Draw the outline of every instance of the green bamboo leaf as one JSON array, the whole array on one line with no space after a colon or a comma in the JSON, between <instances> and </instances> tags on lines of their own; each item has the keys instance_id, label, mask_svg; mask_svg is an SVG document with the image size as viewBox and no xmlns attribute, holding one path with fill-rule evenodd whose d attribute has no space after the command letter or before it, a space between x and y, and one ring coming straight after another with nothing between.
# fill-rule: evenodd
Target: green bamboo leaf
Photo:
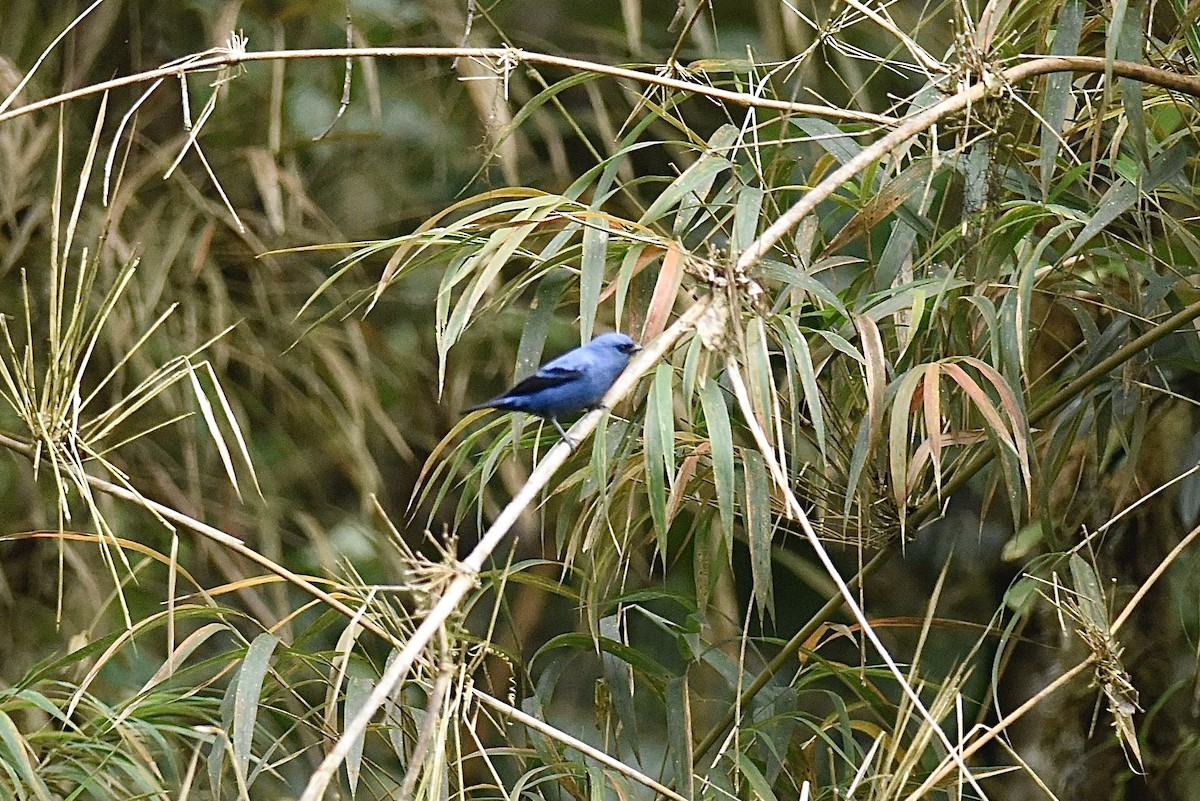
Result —
<instances>
[{"instance_id":1,"label":"green bamboo leaf","mask_svg":"<svg viewBox=\"0 0 1200 801\"><path fill-rule=\"evenodd\" d=\"M765 196L765 191L759 187L742 185L737 192L737 200L734 213L734 222L731 243L732 252L736 254L744 251L755 238L761 215L762 204Z\"/></svg>"},{"instance_id":2,"label":"green bamboo leaf","mask_svg":"<svg viewBox=\"0 0 1200 801\"><path fill-rule=\"evenodd\" d=\"M692 769L694 758L692 744L694 740L692 725L688 680L686 674L668 680L666 691L666 713L667 741L675 774L675 789L686 798L695 798L694 775Z\"/></svg>"},{"instance_id":3,"label":"green bamboo leaf","mask_svg":"<svg viewBox=\"0 0 1200 801\"><path fill-rule=\"evenodd\" d=\"M1179 19L1182 23L1184 37L1193 62L1200 60L1200 25L1196 25L1197 19L1196 3L1189 4L1188 0L1172 0L1172 4Z\"/></svg>"},{"instance_id":4,"label":"green bamboo leaf","mask_svg":"<svg viewBox=\"0 0 1200 801\"><path fill-rule=\"evenodd\" d=\"M600 767L589 763L584 766L588 780L589 801L607 801L611 792L610 787L613 783Z\"/></svg>"},{"instance_id":5,"label":"green bamboo leaf","mask_svg":"<svg viewBox=\"0 0 1200 801\"><path fill-rule=\"evenodd\" d=\"M647 652L626 645L617 640L608 637L596 636L581 632L570 632L556 636L539 648L530 664L546 658L556 649L565 649L580 653L594 653L598 652L611 654L635 671L635 680L646 682L646 689L661 693L663 686L674 674Z\"/></svg>"},{"instance_id":6,"label":"green bamboo leaf","mask_svg":"<svg viewBox=\"0 0 1200 801\"><path fill-rule=\"evenodd\" d=\"M347 726L354 719L364 707L374 685L372 679L368 676L351 673L347 679L343 712L343 727ZM355 795L360 775L365 737L365 732L353 740L344 764L351 796Z\"/></svg>"},{"instance_id":7,"label":"green bamboo leaf","mask_svg":"<svg viewBox=\"0 0 1200 801\"><path fill-rule=\"evenodd\" d=\"M889 287L897 283L897 278L907 266L911 267L912 259L912 252L917 240L917 231L903 219L895 219L891 232L875 271L874 287L878 288Z\"/></svg>"},{"instance_id":8,"label":"green bamboo leaf","mask_svg":"<svg viewBox=\"0 0 1200 801\"><path fill-rule=\"evenodd\" d=\"M529 235L540 228L545 220L563 207L577 209L579 205L559 195L538 195L504 204L487 211L488 216L498 214L499 209L512 210L500 224L490 223L494 228L483 243L475 251L458 253L443 274L436 299L436 317L439 358L439 386L444 384L446 355L473 319L475 309L488 292L502 269L523 246ZM469 282L451 311L455 288L464 281ZM453 224L457 230L469 230L462 220ZM478 235L471 230L471 239Z\"/></svg>"},{"instance_id":9,"label":"green bamboo leaf","mask_svg":"<svg viewBox=\"0 0 1200 801\"><path fill-rule=\"evenodd\" d=\"M733 59L710 58L694 60L688 63L686 68L690 72L717 73L733 72L738 73L757 73L760 68L759 62L749 59Z\"/></svg>"},{"instance_id":10,"label":"green bamboo leaf","mask_svg":"<svg viewBox=\"0 0 1200 801\"><path fill-rule=\"evenodd\" d=\"M476 307L490 289L499 273L522 245L526 238L540 226L538 222L529 222L516 227L504 227L493 232L485 244L464 263L461 271L471 274L471 279L446 322L443 334L444 346L447 350L459 337L471 321ZM518 214L515 219L524 220L535 214L535 209Z\"/></svg>"},{"instance_id":11,"label":"green bamboo leaf","mask_svg":"<svg viewBox=\"0 0 1200 801\"><path fill-rule=\"evenodd\" d=\"M362 259L378 250L398 246L385 267L370 305L375 303L390 283L402 274L422 263L432 263L433 259L427 256L422 262L417 259L423 252L441 246L466 243L477 239L479 231L494 220L529 211L533 207L579 206L567 198L539 190L522 187L512 187L485 192L462 200L442 210L423 223L411 234L376 243L360 250L338 263L350 266L346 259ZM448 294L466 275L456 270L468 254L459 254L455 269L444 269L439 294ZM438 227L438 223L448 216L482 204L482 209L466 214L445 227ZM297 315L298 318L332 283L327 279L306 301ZM516 198L495 203L499 198ZM443 323L445 318L440 316L438 322Z\"/></svg>"},{"instance_id":12,"label":"green bamboo leaf","mask_svg":"<svg viewBox=\"0 0 1200 801\"><path fill-rule=\"evenodd\" d=\"M1178 176L1195 148L1190 141L1183 140L1155 158L1141 180L1136 183L1122 179L1113 184L1097 204L1097 211L1078 234L1060 261L1064 261L1075 255L1097 234L1117 218L1131 209L1144 196L1165 182Z\"/></svg>"},{"instance_id":13,"label":"green bamboo leaf","mask_svg":"<svg viewBox=\"0 0 1200 801\"><path fill-rule=\"evenodd\" d=\"M860 153L862 149L857 143L854 136L842 130L828 120L804 117L791 120L793 124L812 137L817 144L828 152L842 164L846 163Z\"/></svg>"},{"instance_id":14,"label":"green bamboo leaf","mask_svg":"<svg viewBox=\"0 0 1200 801\"><path fill-rule=\"evenodd\" d=\"M0 763L10 775L15 773L23 784L31 790L34 796L43 801L51 801L52 797L47 786L38 774L30 757L31 749L15 723L4 710L0 710L0 742L8 753L8 759L0 759Z\"/></svg>"},{"instance_id":15,"label":"green bamboo leaf","mask_svg":"<svg viewBox=\"0 0 1200 801\"><path fill-rule=\"evenodd\" d=\"M844 304L834 291L808 273L793 266L772 260L764 260L760 265L760 269L765 276L799 288L833 309L847 320L851 316ZM840 256L832 256L814 265L813 270L857 262L858 260Z\"/></svg>"},{"instance_id":16,"label":"green bamboo leaf","mask_svg":"<svg viewBox=\"0 0 1200 801\"><path fill-rule=\"evenodd\" d=\"M726 541L731 540L734 520L734 489L735 475L733 442L728 410L723 394L717 382L709 377L701 387L701 401L710 445L719 514Z\"/></svg>"},{"instance_id":17,"label":"green bamboo leaf","mask_svg":"<svg viewBox=\"0 0 1200 801\"><path fill-rule=\"evenodd\" d=\"M647 477L647 495L660 554L665 558L667 553L667 490L665 466L668 462L674 464L673 448L674 438L673 415L670 406L669 385L666 391L660 387L660 381L670 381L670 365L660 364L657 368L643 427L643 440L645 452L645 469Z\"/></svg>"},{"instance_id":18,"label":"green bamboo leaf","mask_svg":"<svg viewBox=\"0 0 1200 801\"><path fill-rule=\"evenodd\" d=\"M621 725L623 738L635 756L640 762L641 756L637 714L634 705L634 685L630 667L620 656L610 651L602 650L600 655L605 679L616 715ZM601 637L614 642L623 642L620 617L614 614L602 618L599 622L599 630Z\"/></svg>"},{"instance_id":19,"label":"green bamboo leaf","mask_svg":"<svg viewBox=\"0 0 1200 801\"><path fill-rule=\"evenodd\" d=\"M1107 605L1102 586L1093 566L1076 553L1070 555L1069 564L1073 585L1079 605L1088 623L1098 631L1107 632L1109 628Z\"/></svg>"},{"instance_id":20,"label":"green bamboo leaf","mask_svg":"<svg viewBox=\"0 0 1200 801\"><path fill-rule=\"evenodd\" d=\"M1040 113L1044 123L1041 133L1039 160L1040 183L1043 201L1048 197L1067 116L1074 103L1070 90L1073 73L1066 71L1048 75ZM1077 55L1086 4L1084 0L1065 0L1058 17L1051 54L1058 56L1068 56Z\"/></svg>"},{"instance_id":21,"label":"green bamboo leaf","mask_svg":"<svg viewBox=\"0 0 1200 801\"><path fill-rule=\"evenodd\" d=\"M453 344L453 340L448 339L445 335L454 296L454 287L472 273L472 254L464 251L454 254L442 275L435 299L435 327L439 356L439 375L438 379L439 393L445 382L445 367L446 355Z\"/></svg>"},{"instance_id":22,"label":"green bamboo leaf","mask_svg":"<svg viewBox=\"0 0 1200 801\"><path fill-rule=\"evenodd\" d=\"M564 270L555 270L548 274L539 282L535 297L526 316L520 341L518 345L516 367L513 377L514 384L532 374L541 363L545 343L552 323L555 319L555 311L558 303L571 280L568 272Z\"/></svg>"},{"instance_id":23,"label":"green bamboo leaf","mask_svg":"<svg viewBox=\"0 0 1200 801\"><path fill-rule=\"evenodd\" d=\"M891 410L889 437L889 461L893 496L902 527L906 520L906 514L909 503L908 494L910 409L915 392L925 373L924 366L916 366L905 373L898 383Z\"/></svg>"},{"instance_id":24,"label":"green bamboo leaf","mask_svg":"<svg viewBox=\"0 0 1200 801\"><path fill-rule=\"evenodd\" d=\"M821 329L810 330L810 333L825 339L828 344L836 350L843 353L861 365L866 366L866 358L861 351L842 336L834 332Z\"/></svg>"},{"instance_id":25,"label":"green bamboo leaf","mask_svg":"<svg viewBox=\"0 0 1200 801\"><path fill-rule=\"evenodd\" d=\"M1106 90L1113 85L1113 61L1119 59L1142 60L1143 46L1141 31L1142 9L1136 1L1132 4L1127 0L1113 0L1105 40L1105 68L1104 83ZM1136 151L1144 164L1150 163L1146 146L1140 82L1120 78L1116 83L1121 88L1123 105L1130 124L1125 129L1126 134L1133 139ZM1106 92L1106 100L1110 95Z\"/></svg>"},{"instance_id":26,"label":"green bamboo leaf","mask_svg":"<svg viewBox=\"0 0 1200 801\"><path fill-rule=\"evenodd\" d=\"M1002 338L999 332L1000 326L998 313L995 305L991 299L981 295L970 295L962 297L962 300L974 306L979 312L982 318L983 329L987 334L985 341L990 346L990 359L992 363L1000 363L1002 358L1000 351Z\"/></svg>"},{"instance_id":27,"label":"green bamboo leaf","mask_svg":"<svg viewBox=\"0 0 1200 801\"><path fill-rule=\"evenodd\" d=\"M672 366L666 363L659 363L656 368L648 402L657 409L660 423L658 433L660 438L659 449L662 459L662 467L668 479L672 480L677 471L675 453L675 435L673 405L673 380L674 374Z\"/></svg>"},{"instance_id":28,"label":"green bamboo leaf","mask_svg":"<svg viewBox=\"0 0 1200 801\"><path fill-rule=\"evenodd\" d=\"M808 410L814 438L823 461L827 463L828 459L826 448L826 433L822 400L812 359L809 343L791 317L783 317L782 319L789 344L799 372L805 405Z\"/></svg>"},{"instance_id":29,"label":"green bamboo leaf","mask_svg":"<svg viewBox=\"0 0 1200 801\"><path fill-rule=\"evenodd\" d=\"M584 232L580 280L580 330L581 340L585 342L591 339L604 278L609 237L609 232L606 220L598 216L591 219Z\"/></svg>"},{"instance_id":30,"label":"green bamboo leaf","mask_svg":"<svg viewBox=\"0 0 1200 801\"><path fill-rule=\"evenodd\" d=\"M776 797L770 783L755 764L748 754L738 750L737 755L738 770L745 779L750 788L752 797L759 801L775 801Z\"/></svg>"},{"instance_id":31,"label":"green bamboo leaf","mask_svg":"<svg viewBox=\"0 0 1200 801\"><path fill-rule=\"evenodd\" d=\"M757 317L747 326L746 347L746 379L753 408L768 438L772 438L775 433L774 398L774 375L771 368L768 337L762 317Z\"/></svg>"},{"instance_id":32,"label":"green bamboo leaf","mask_svg":"<svg viewBox=\"0 0 1200 801\"><path fill-rule=\"evenodd\" d=\"M706 609L720 578L730 568L726 547L722 544L733 541L729 535L723 535L715 514L708 514L703 516L697 522L695 530L693 552L693 581L695 589L695 602L699 608Z\"/></svg>"},{"instance_id":33,"label":"green bamboo leaf","mask_svg":"<svg viewBox=\"0 0 1200 801\"><path fill-rule=\"evenodd\" d=\"M977 214L986 207L991 184L994 144L990 138L983 138L968 147L967 152L960 162L963 175L963 218L967 219Z\"/></svg>"},{"instance_id":34,"label":"green bamboo leaf","mask_svg":"<svg viewBox=\"0 0 1200 801\"><path fill-rule=\"evenodd\" d=\"M257 636L249 647L238 671L233 705L232 738L233 754L239 775L247 777L252 751L252 744L264 677L268 671L273 653L280 641L278 636L267 632Z\"/></svg>"},{"instance_id":35,"label":"green bamboo leaf","mask_svg":"<svg viewBox=\"0 0 1200 801\"><path fill-rule=\"evenodd\" d=\"M681 391L686 407L690 412L694 407L697 381L701 380L708 365L708 350L704 348L702 339L697 336L691 339L684 360L683 375L681 383Z\"/></svg>"},{"instance_id":36,"label":"green bamboo leaf","mask_svg":"<svg viewBox=\"0 0 1200 801\"><path fill-rule=\"evenodd\" d=\"M751 558L753 593L760 617L773 616L773 593L771 548L772 528L770 501L770 481L764 458L758 451L748 450L744 453L745 503L745 526Z\"/></svg>"},{"instance_id":37,"label":"green bamboo leaf","mask_svg":"<svg viewBox=\"0 0 1200 801\"><path fill-rule=\"evenodd\" d=\"M673 230L679 235L702 205L701 200L706 197L717 176L725 170L732 168L733 164L725 154L737 138L739 131L734 125L724 125L715 132L708 143L708 150L667 187L659 195L638 221L640 225L648 226L661 218L672 208L679 207Z\"/></svg>"},{"instance_id":38,"label":"green bamboo leaf","mask_svg":"<svg viewBox=\"0 0 1200 801\"><path fill-rule=\"evenodd\" d=\"M921 330L929 304L929 298L924 287L919 285L913 287L911 293L911 305L907 322L902 324L902 328L900 334L904 336L904 341L901 346L900 353L896 358L896 362L902 362L910 347L916 339L917 335Z\"/></svg>"},{"instance_id":39,"label":"green bamboo leaf","mask_svg":"<svg viewBox=\"0 0 1200 801\"><path fill-rule=\"evenodd\" d=\"M847 473L847 486L843 506L843 513L846 517L850 516L860 481L863 475L872 440L870 420L869 416L864 416L860 421L851 455L850 464Z\"/></svg>"},{"instance_id":40,"label":"green bamboo leaf","mask_svg":"<svg viewBox=\"0 0 1200 801\"><path fill-rule=\"evenodd\" d=\"M599 497L602 503L607 505L611 499L611 494L605 491L612 472L609 464L610 456L610 445L609 438L613 427L622 424L606 416L597 426L592 437L591 472L589 479L581 491L581 497L586 498L594 495Z\"/></svg>"}]
</instances>

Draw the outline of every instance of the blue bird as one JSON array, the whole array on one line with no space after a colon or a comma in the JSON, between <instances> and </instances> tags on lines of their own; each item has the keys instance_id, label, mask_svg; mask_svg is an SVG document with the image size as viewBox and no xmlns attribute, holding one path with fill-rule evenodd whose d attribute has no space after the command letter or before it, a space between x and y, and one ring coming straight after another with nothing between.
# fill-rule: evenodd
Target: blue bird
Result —
<instances>
[{"instance_id":1,"label":"blue bird","mask_svg":"<svg viewBox=\"0 0 1200 801\"><path fill-rule=\"evenodd\" d=\"M576 447L560 424L558 418L595 408L626 366L631 356L642 348L632 339L623 333L605 333L585 344L551 360L503 394L486 402L470 407L467 411L489 408L533 414L550 421L573 451Z\"/></svg>"}]
</instances>

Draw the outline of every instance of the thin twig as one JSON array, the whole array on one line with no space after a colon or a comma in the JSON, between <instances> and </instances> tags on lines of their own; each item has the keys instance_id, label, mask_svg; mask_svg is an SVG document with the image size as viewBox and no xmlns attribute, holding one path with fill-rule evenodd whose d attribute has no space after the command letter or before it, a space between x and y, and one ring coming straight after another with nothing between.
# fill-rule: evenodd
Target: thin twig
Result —
<instances>
[{"instance_id":1,"label":"thin twig","mask_svg":"<svg viewBox=\"0 0 1200 801\"><path fill-rule=\"evenodd\" d=\"M702 0L697 5L681 30L671 53L666 62L669 67L675 64L686 39L702 13L710 4L709 0ZM668 31L673 29L676 22L686 7L681 3L676 13L676 17L668 27Z\"/></svg>"},{"instance_id":2,"label":"thin twig","mask_svg":"<svg viewBox=\"0 0 1200 801\"><path fill-rule=\"evenodd\" d=\"M325 138L342 118L349 106L351 98L351 93L353 66L353 57L347 56L345 60L343 90L338 110L326 129L310 140L315 142ZM346 49L352 49L354 41L350 2L347 0L345 11L346 37Z\"/></svg>"},{"instance_id":3,"label":"thin twig","mask_svg":"<svg viewBox=\"0 0 1200 801\"><path fill-rule=\"evenodd\" d=\"M392 47L363 47L268 51L221 51L209 56L194 59L185 64L174 64L94 84L27 104L0 114L0 122L42 109L59 105L108 90L192 72L207 71L230 65L279 60L373 57L381 58L468 57L551 65L584 72L591 72L720 99L744 107L770 108L786 112L888 126L898 123L895 117L819 105L778 100L713 87L703 84L584 60L538 53L516 48Z\"/></svg>"},{"instance_id":4,"label":"thin twig","mask_svg":"<svg viewBox=\"0 0 1200 801\"><path fill-rule=\"evenodd\" d=\"M464 31L460 41L460 47L467 47L468 42L471 33L476 12L476 0L467 0L467 5ZM459 58L455 57L451 63L451 69L457 71Z\"/></svg>"},{"instance_id":5,"label":"thin twig","mask_svg":"<svg viewBox=\"0 0 1200 801\"><path fill-rule=\"evenodd\" d=\"M19 95L27 84L33 79L40 67L53 50L67 37L74 28L78 25L105 0L95 0L88 7L81 12L63 29L55 37L39 56L33 65L26 73L11 92L0 103L0 113L8 108Z\"/></svg>"},{"instance_id":6,"label":"thin twig","mask_svg":"<svg viewBox=\"0 0 1200 801\"><path fill-rule=\"evenodd\" d=\"M562 734L537 718L500 702L494 697L472 689L473 696L481 702L533 730L549 735L600 763L676 801L689 801L689 799L600 750L593 747L582 741L567 734L565 740Z\"/></svg>"},{"instance_id":7,"label":"thin twig","mask_svg":"<svg viewBox=\"0 0 1200 801\"><path fill-rule=\"evenodd\" d=\"M885 7L882 12L878 12L858 0L844 0L847 4L862 13L897 38L926 72L929 75L949 73L948 67L934 58L911 37L897 26L887 13Z\"/></svg>"}]
</instances>

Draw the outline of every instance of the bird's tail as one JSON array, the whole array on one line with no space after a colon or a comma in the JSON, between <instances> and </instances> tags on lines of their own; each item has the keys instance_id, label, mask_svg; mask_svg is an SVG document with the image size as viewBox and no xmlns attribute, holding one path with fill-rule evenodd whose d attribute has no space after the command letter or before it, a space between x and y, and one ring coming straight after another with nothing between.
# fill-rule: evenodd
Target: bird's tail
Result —
<instances>
[{"instance_id":1,"label":"bird's tail","mask_svg":"<svg viewBox=\"0 0 1200 801\"><path fill-rule=\"evenodd\" d=\"M515 410L504 396L499 396L489 400L466 408L462 411L465 413L485 409L496 409L504 411L511 411Z\"/></svg>"}]
</instances>

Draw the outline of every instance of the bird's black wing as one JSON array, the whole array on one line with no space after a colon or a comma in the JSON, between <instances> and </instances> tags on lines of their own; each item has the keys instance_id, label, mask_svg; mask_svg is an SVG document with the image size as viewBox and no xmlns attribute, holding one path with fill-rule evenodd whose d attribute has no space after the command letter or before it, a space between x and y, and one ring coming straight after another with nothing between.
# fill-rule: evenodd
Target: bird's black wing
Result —
<instances>
[{"instance_id":1,"label":"bird's black wing","mask_svg":"<svg viewBox=\"0 0 1200 801\"><path fill-rule=\"evenodd\" d=\"M552 367L547 365L529 377L520 381L511 390L482 403L467 407L464 411L474 411L478 409L516 409L509 403L515 398L522 398L555 386L560 386L581 377L584 373L578 369L568 369L560 367Z\"/></svg>"},{"instance_id":2,"label":"bird's black wing","mask_svg":"<svg viewBox=\"0 0 1200 801\"><path fill-rule=\"evenodd\" d=\"M548 365L540 370L520 381L504 394L508 396L527 395L541 390L558 386L580 378L583 374L582 370L575 369L555 368Z\"/></svg>"}]
</instances>

